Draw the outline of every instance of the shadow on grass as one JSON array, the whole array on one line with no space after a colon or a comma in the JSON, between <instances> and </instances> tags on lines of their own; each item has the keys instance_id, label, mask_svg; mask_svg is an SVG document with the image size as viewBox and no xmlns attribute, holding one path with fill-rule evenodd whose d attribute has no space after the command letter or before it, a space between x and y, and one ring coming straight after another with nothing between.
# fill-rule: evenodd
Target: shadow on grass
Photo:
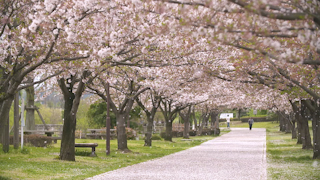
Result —
<instances>
[{"instance_id":1,"label":"shadow on grass","mask_svg":"<svg viewBox=\"0 0 320 180\"><path fill-rule=\"evenodd\" d=\"M91 150L90 152L88 151L75 151L75 155L78 156L90 156L91 154ZM0 180L1 180L1 179L0 178Z\"/></svg>"}]
</instances>

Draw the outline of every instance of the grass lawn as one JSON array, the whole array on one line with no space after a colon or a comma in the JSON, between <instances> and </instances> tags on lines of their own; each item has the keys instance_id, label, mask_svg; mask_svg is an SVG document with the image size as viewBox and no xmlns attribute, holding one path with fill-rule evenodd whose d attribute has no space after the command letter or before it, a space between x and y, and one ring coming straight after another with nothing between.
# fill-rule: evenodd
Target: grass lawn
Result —
<instances>
[{"instance_id":1,"label":"grass lawn","mask_svg":"<svg viewBox=\"0 0 320 180\"><path fill-rule=\"evenodd\" d=\"M191 137L189 141L183 141L182 138L173 138L173 142L161 141L157 140L152 142L152 147L144 147L144 140L128 140L128 146L132 153L124 153L117 151L117 144L116 140L111 140L111 154L106 156L106 140L81 139L77 139L75 143L98 143L99 145L96 149L97 157L90 157L87 155L91 153L91 148L76 148L76 162L62 161L58 159L60 148L60 141L56 144L49 146L51 147L43 148L27 146L23 151L14 149L10 146L10 153L3 153L2 149L2 145L0 145L0 180L15 179L64 179L83 179L109 171L134 164L157 158L183 150L201 144L202 142L215 138L212 136L199 136L195 137ZM222 135L228 131L222 131Z\"/></svg>"},{"instance_id":2,"label":"grass lawn","mask_svg":"<svg viewBox=\"0 0 320 180\"><path fill-rule=\"evenodd\" d=\"M182 138L173 138L174 142L158 141L153 141L152 147L143 147L144 140L128 140L128 146L133 153L122 153L116 150L117 147L116 140L111 140L111 156L105 156L105 140L95 140L77 139L76 142L83 143L95 142L99 144L96 150L98 157L92 157L86 156L91 153L91 148L76 148L76 162L61 161L57 159L60 147L60 142L47 148L39 148L27 146L24 151L14 149L10 146L10 153L5 154L0 150L0 180L9 179L83 179L112 170L163 156L186 149L198 145L207 140L214 138L213 136L199 136L195 137L191 137L192 141L183 141ZM268 179L294 180L299 179L313 180L320 179L320 160L312 160L313 150L302 150L302 146L296 144L296 139L291 139L291 134L287 134L279 131L279 127L277 123L273 122L255 122L252 128L267 128L267 147ZM248 124L239 122L231 122L231 127L241 127L248 128ZM222 123L219 126L225 129L226 125ZM227 130L222 130L222 134L228 132Z\"/></svg>"}]
</instances>

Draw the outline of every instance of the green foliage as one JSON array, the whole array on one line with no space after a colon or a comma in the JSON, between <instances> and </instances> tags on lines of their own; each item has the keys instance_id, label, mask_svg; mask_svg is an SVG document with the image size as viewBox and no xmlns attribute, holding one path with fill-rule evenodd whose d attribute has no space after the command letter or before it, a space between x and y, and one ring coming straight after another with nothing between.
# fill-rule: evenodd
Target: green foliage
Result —
<instances>
[{"instance_id":1,"label":"green foliage","mask_svg":"<svg viewBox=\"0 0 320 180\"><path fill-rule=\"evenodd\" d=\"M25 147L24 146L21 150L21 153L24 154L29 154L30 152L31 151L27 151L29 150Z\"/></svg>"},{"instance_id":2,"label":"green foliage","mask_svg":"<svg viewBox=\"0 0 320 180\"><path fill-rule=\"evenodd\" d=\"M63 124L62 115L61 115L63 111L62 110L61 108L53 108L55 107L50 108L49 106L45 105L38 105L39 109L40 112L45 122L45 123L50 124ZM35 124L43 124L37 112L35 110Z\"/></svg>"},{"instance_id":3,"label":"green foliage","mask_svg":"<svg viewBox=\"0 0 320 180\"><path fill-rule=\"evenodd\" d=\"M154 140L164 140L159 136L161 135L155 134L153 134L151 139Z\"/></svg>"},{"instance_id":4,"label":"green foliage","mask_svg":"<svg viewBox=\"0 0 320 180\"><path fill-rule=\"evenodd\" d=\"M98 128L105 127L107 108L107 104L104 101L100 100L101 101L97 101L93 104L91 104L89 109L87 113L89 126L92 128ZM136 106L131 110L129 115L130 119L130 127L136 129L138 126L137 122L140 117L142 109L138 106ZM112 129L115 125L116 127L116 117L110 108L110 113L111 125Z\"/></svg>"},{"instance_id":5,"label":"green foliage","mask_svg":"<svg viewBox=\"0 0 320 180\"><path fill-rule=\"evenodd\" d=\"M105 127L106 125L107 103L101 100L99 101L94 102L96 103L91 104L89 109L87 113L88 119L88 123L90 128L94 128L99 129L97 128ZM115 115L111 110L110 112L111 128L113 128L116 124L116 119Z\"/></svg>"},{"instance_id":6,"label":"green foliage","mask_svg":"<svg viewBox=\"0 0 320 180\"><path fill-rule=\"evenodd\" d=\"M81 100L80 103L77 113L77 127L75 127L79 130L82 129L80 130L85 130L89 128L88 118L87 114L89 110L89 106L90 106L89 102L85 100Z\"/></svg>"}]
</instances>

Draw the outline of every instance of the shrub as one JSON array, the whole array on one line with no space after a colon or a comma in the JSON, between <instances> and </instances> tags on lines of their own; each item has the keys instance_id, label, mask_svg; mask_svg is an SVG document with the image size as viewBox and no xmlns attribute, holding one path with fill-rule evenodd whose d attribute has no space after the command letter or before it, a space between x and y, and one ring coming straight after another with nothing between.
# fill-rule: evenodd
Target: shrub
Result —
<instances>
[{"instance_id":1,"label":"shrub","mask_svg":"<svg viewBox=\"0 0 320 180\"><path fill-rule=\"evenodd\" d=\"M159 136L161 135L153 134L151 139L154 140L161 140L163 139Z\"/></svg>"},{"instance_id":2,"label":"shrub","mask_svg":"<svg viewBox=\"0 0 320 180\"><path fill-rule=\"evenodd\" d=\"M129 140L135 140L137 136L137 134L135 130L131 128L126 128L126 133L128 141Z\"/></svg>"},{"instance_id":3,"label":"shrub","mask_svg":"<svg viewBox=\"0 0 320 180\"><path fill-rule=\"evenodd\" d=\"M189 136L196 136L197 135L197 131L193 130L190 130L189 132Z\"/></svg>"},{"instance_id":4,"label":"shrub","mask_svg":"<svg viewBox=\"0 0 320 180\"><path fill-rule=\"evenodd\" d=\"M126 128L126 133L128 141L129 140L135 140L138 135L137 134L135 130L131 128L126 127L125 130ZM115 129L118 129L116 127L115 125ZM117 132L116 133L117 135Z\"/></svg>"},{"instance_id":5,"label":"shrub","mask_svg":"<svg viewBox=\"0 0 320 180\"><path fill-rule=\"evenodd\" d=\"M29 135L24 135L24 143L26 144L30 144L36 147L46 147L50 144L52 143L52 138L50 137L38 134L33 134ZM10 136L10 144L13 144L13 136ZM21 137L19 137L19 142L21 142Z\"/></svg>"}]
</instances>

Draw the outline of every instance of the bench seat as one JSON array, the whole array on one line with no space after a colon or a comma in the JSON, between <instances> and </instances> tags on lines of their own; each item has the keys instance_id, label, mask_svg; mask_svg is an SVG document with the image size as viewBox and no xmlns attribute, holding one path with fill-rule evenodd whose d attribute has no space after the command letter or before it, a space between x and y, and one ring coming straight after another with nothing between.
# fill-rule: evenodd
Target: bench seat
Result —
<instances>
[{"instance_id":1,"label":"bench seat","mask_svg":"<svg viewBox=\"0 0 320 180\"><path fill-rule=\"evenodd\" d=\"M96 156L95 151L95 147L99 146L98 145L97 143L75 143L75 147L91 147L92 149L91 155L89 156Z\"/></svg>"}]
</instances>

